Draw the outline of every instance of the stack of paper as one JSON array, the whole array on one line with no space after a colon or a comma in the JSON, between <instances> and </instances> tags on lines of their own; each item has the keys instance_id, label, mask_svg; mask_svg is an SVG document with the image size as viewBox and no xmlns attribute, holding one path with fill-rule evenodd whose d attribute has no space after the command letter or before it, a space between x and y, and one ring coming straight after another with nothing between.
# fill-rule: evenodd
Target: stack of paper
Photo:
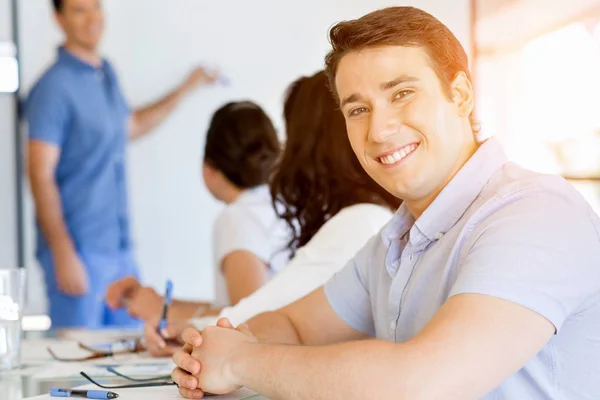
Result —
<instances>
[{"instance_id":1,"label":"stack of paper","mask_svg":"<svg viewBox=\"0 0 600 400\"><path fill-rule=\"evenodd\" d=\"M44 339L42 340L26 340L23 344L21 358L21 363L30 368L23 368L20 372L38 379L79 378L82 371L93 377L114 377L115 375L107 371L107 367L112 367L124 375L138 378L142 378L165 375L169 375L175 366L170 358L154 358L146 353L135 353L79 362L61 362L52 358L48 352L48 348L52 349L55 354L67 358L75 358L89 356L90 352L79 347L78 342L70 340Z\"/></svg>"},{"instance_id":2,"label":"stack of paper","mask_svg":"<svg viewBox=\"0 0 600 400\"><path fill-rule=\"evenodd\" d=\"M24 340L22 348L22 364L30 366L15 372L19 374L25 374L39 380L72 379L82 379L80 373L82 371L95 378L117 377L106 368L111 367L122 374L134 378L146 378L169 375L175 366L170 358L156 359L145 353L128 354L123 356L109 357L81 362L60 362L53 359L48 352L48 346L60 357L75 358L88 356L90 352L79 347L78 342L83 342L87 344L107 343L124 337L123 332L117 333L108 337L106 332L95 333L91 332L75 332L67 339L52 339ZM113 389L119 396L118 400L156 400L182 399L175 386L154 387L125 389ZM247 389L242 389L229 395L221 396L210 396L211 399L220 400L263 399L265 398ZM38 400L53 398L47 394L30 398ZM99 390L97 386L90 384L80 388L91 390Z\"/></svg>"},{"instance_id":3,"label":"stack of paper","mask_svg":"<svg viewBox=\"0 0 600 400\"><path fill-rule=\"evenodd\" d=\"M168 376L175 367L171 360L156 359L152 360L132 360L120 363L111 362L105 359L104 363L94 362L55 362L44 368L33 371L30 375L35 378L41 380L47 380L63 378L81 378L80 372L84 372L92 377L109 377L116 378L116 375L108 371L107 367L112 367L121 374L135 378L150 378L160 376Z\"/></svg>"}]
</instances>

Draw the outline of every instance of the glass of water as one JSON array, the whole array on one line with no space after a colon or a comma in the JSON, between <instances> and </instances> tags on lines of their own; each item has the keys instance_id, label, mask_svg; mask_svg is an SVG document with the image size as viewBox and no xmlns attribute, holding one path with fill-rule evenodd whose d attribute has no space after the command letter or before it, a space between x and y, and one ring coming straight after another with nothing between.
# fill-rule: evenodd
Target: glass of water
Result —
<instances>
[{"instance_id":1,"label":"glass of water","mask_svg":"<svg viewBox=\"0 0 600 400\"><path fill-rule=\"evenodd\" d=\"M0 370L7 370L19 367L20 361L21 337L22 332L21 325L22 310L24 301L25 281L25 272L23 268L17 268L13 269L0 269Z\"/></svg>"}]
</instances>

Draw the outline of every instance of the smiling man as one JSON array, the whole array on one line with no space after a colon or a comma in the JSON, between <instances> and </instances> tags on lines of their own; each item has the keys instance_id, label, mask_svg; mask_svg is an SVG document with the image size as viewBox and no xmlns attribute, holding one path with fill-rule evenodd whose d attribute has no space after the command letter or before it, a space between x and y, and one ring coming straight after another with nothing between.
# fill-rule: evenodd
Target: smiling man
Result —
<instances>
[{"instance_id":1,"label":"smiling man","mask_svg":"<svg viewBox=\"0 0 600 400\"><path fill-rule=\"evenodd\" d=\"M243 385L275 399L596 399L600 394L600 219L579 194L562 178L530 172L508 161L495 138L481 142L471 118L474 102L467 57L453 33L431 15L409 6L380 10L358 19L337 24L330 33L333 48L325 63L346 121L350 144L365 170L386 190L405 201L391 222L358 253L329 283L306 297L276 312L263 314L234 329L226 319L200 333L190 329L184 333L185 346L173 357L179 368L171 374L185 397L201 397L204 391L222 394Z\"/></svg>"}]
</instances>

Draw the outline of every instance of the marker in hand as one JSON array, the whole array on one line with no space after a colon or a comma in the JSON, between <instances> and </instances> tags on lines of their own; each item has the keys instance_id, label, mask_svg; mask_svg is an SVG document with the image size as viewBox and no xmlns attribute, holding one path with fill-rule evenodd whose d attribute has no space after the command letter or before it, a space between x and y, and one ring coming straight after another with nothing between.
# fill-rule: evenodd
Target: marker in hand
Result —
<instances>
[{"instance_id":1,"label":"marker in hand","mask_svg":"<svg viewBox=\"0 0 600 400\"><path fill-rule=\"evenodd\" d=\"M217 77L219 83L223 86L229 86L230 81L229 80L228 78L222 75L219 75L218 78Z\"/></svg>"},{"instance_id":2,"label":"marker in hand","mask_svg":"<svg viewBox=\"0 0 600 400\"><path fill-rule=\"evenodd\" d=\"M171 280L167 280L164 299L162 315L160 323L158 327L158 333L162 338L162 333L165 328L166 330L167 324L167 317L168 309L172 302L172 296L173 284Z\"/></svg>"}]
</instances>

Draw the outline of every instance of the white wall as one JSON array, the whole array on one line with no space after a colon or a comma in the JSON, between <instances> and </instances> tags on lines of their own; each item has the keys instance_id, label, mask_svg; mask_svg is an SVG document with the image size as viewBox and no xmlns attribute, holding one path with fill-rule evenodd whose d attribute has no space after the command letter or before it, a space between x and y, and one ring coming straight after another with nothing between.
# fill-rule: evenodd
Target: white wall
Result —
<instances>
[{"instance_id":1,"label":"white wall","mask_svg":"<svg viewBox=\"0 0 600 400\"><path fill-rule=\"evenodd\" d=\"M484 9L488 3L497 3L498 7L494 11L493 7L478 19L476 32L478 48L482 55L498 54L504 52L517 51L529 41L541 35L545 34L577 19L596 18L600 17L600 0L521 0L517 1L497 0L479 0L479 6Z\"/></svg>"},{"instance_id":2,"label":"white wall","mask_svg":"<svg viewBox=\"0 0 600 400\"><path fill-rule=\"evenodd\" d=\"M175 280L175 294L180 297L210 299L213 295L213 268L211 254L211 225L220 208L210 197L201 182L200 163L205 131L212 111L225 101L242 98L252 99L263 106L280 127L283 92L288 84L301 75L311 73L321 68L328 45L326 33L329 27L339 20L357 17L370 11L399 2L380 0L307 0L294 2L274 0L235 1L177 0L104 0L108 24L102 49L119 71L122 86L132 105L140 105L166 92L197 62L206 62L220 66L231 82L228 88L218 87L199 91L182 104L167 122L156 130L153 135L131 146L129 162L131 204L138 258L146 281L161 290L167 276ZM53 58L61 36L50 17L50 0L28 0L21 2L20 28L22 37L24 85L28 87ZM449 26L468 48L468 0L423 0L402 2L416 5L434 14ZM32 226L30 201L28 226ZM29 254L33 245L30 238Z\"/></svg>"}]
</instances>

